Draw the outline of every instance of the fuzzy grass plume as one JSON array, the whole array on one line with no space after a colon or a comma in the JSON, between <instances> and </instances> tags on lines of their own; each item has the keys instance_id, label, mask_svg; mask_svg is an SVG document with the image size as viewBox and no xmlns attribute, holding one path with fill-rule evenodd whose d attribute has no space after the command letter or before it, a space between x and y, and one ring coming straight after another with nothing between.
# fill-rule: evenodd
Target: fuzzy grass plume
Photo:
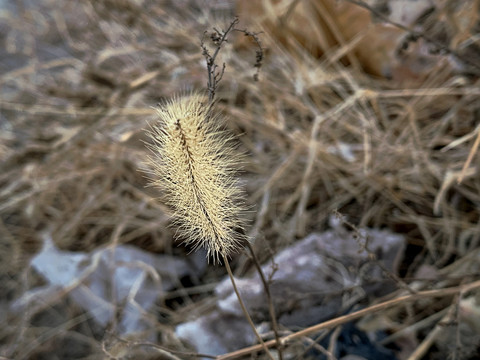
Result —
<instances>
[{"instance_id":1,"label":"fuzzy grass plume","mask_svg":"<svg viewBox=\"0 0 480 360\"><path fill-rule=\"evenodd\" d=\"M222 128L221 118L212 114L212 107L208 104L205 96L196 93L183 97L175 97L158 109L159 121L148 131L153 143L148 146L152 152L148 162L153 170L152 184L161 188L165 193L167 203L174 211L175 222L178 227L178 234L187 244L191 244L195 249L202 245L208 250L208 256L212 255L215 263L221 257L227 256L239 249L243 238L237 231L244 227L241 220L242 204L242 193L236 183L234 166L239 160L239 156L235 154L230 144L232 138Z\"/></svg>"}]
</instances>

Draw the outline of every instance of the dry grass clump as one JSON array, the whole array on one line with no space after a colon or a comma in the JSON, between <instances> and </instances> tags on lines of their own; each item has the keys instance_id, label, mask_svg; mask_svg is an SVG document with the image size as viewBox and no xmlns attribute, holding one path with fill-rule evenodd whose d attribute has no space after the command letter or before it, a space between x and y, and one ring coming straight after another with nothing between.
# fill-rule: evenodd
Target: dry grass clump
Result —
<instances>
[{"instance_id":1,"label":"dry grass clump","mask_svg":"<svg viewBox=\"0 0 480 360\"><path fill-rule=\"evenodd\" d=\"M261 40L267 49L259 81L253 82L255 58L235 36L223 54L228 67L217 90L218 108L230 120L225 124L236 134L247 159L241 178L247 185L247 204L256 207L249 234L262 259L313 231L323 231L334 209L342 213L357 227L387 228L407 236L408 245L401 269L403 279L413 291L454 287L478 280L480 239L480 180L478 176L479 52L475 39L478 20L477 1L448 1L433 5L414 23L395 28L396 38L379 58L389 68L372 69L373 60L364 65L357 47L365 37L375 37L377 24L391 28L381 16L394 16L380 11L374 24L368 15L366 31L355 37L341 31L343 22L327 1L319 2L331 10L301 12L312 28L306 43L302 33L287 37L296 28L254 22L265 11L240 20L252 20L252 27L265 25ZM26 290L42 282L28 269L28 260L39 248L48 234L60 248L84 252L108 244L131 243L149 251L180 254L184 251L173 244L168 209L156 200L163 194L149 187L139 168L146 157L143 128L155 120L154 104L188 88L205 89L205 65L199 45L203 33L219 18L230 19L235 9L230 2L215 2L218 7L190 1L101 1L87 2L37 2L23 6L7 5L6 16L1 17L0 78L0 277L2 288L0 302L5 309ZM51 319L57 308L68 305L60 299L46 312L13 315L2 311L0 337L0 356L23 359L45 356L58 350L57 334L76 344L69 349L79 357L103 357L103 333L90 322L83 322L78 309L72 308L62 317ZM430 342L422 344L442 318L451 320L450 311L467 308L462 295L454 299L451 291L439 301L428 298L409 306L398 305L380 315L388 325L384 329L410 340L410 354L417 346L432 359L442 359ZM156 343L182 351L186 349L172 334L173 326L210 301L201 281L216 281L220 270L211 268L201 279L192 280L199 287L195 296L182 295L183 304L159 303L160 311L171 319L157 325L163 330ZM279 1L284 7L269 7L268 19L283 19L285 24L296 24L297 2ZM340 1L341 5L370 12L352 1ZM290 41L279 44L279 32ZM375 45L367 52L375 59ZM390 297L405 295L401 289ZM249 263L240 256L239 263Z\"/></svg>"}]
</instances>

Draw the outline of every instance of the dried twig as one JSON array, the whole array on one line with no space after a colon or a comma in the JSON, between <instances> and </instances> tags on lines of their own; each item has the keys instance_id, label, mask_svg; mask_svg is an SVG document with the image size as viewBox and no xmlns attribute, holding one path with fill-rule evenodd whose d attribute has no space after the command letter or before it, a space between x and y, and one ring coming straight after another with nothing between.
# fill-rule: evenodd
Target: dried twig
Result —
<instances>
[{"instance_id":1,"label":"dried twig","mask_svg":"<svg viewBox=\"0 0 480 360\"><path fill-rule=\"evenodd\" d=\"M469 284L453 287L435 290L422 291L415 294L406 295L374 305L358 311L323 322L283 337L280 339L283 345L286 345L294 340L319 332L321 330L338 326L360 318L366 315L373 313L412 301L428 298L437 297L445 297L468 292L480 287L480 280ZM227 360L234 359L262 350L263 345L257 345L245 348L226 354L217 357L217 360ZM276 345L276 340L271 340L265 343L268 348Z\"/></svg>"},{"instance_id":2,"label":"dried twig","mask_svg":"<svg viewBox=\"0 0 480 360\"><path fill-rule=\"evenodd\" d=\"M272 298L270 290L269 283L266 279L259 262L257 257L251 244L247 241L246 243L252 257L253 262L261 279L265 292L267 299L272 326L272 330L273 330L276 342L279 359L281 360L283 359L282 346L280 339L278 330L278 326L275 309Z\"/></svg>"},{"instance_id":3,"label":"dried twig","mask_svg":"<svg viewBox=\"0 0 480 360\"><path fill-rule=\"evenodd\" d=\"M337 210L334 210L334 215L344 224L350 228L354 232L355 240L357 240L359 246L361 251L365 251L368 253L369 259L377 265L382 271L382 272L398 285L401 288L413 294L416 292L410 287L398 276L386 268L382 261L379 261L377 255L369 248L368 239L355 225L346 220L344 216Z\"/></svg>"},{"instance_id":4,"label":"dried twig","mask_svg":"<svg viewBox=\"0 0 480 360\"><path fill-rule=\"evenodd\" d=\"M256 44L258 48L256 51L256 60L254 66L257 70L254 76L254 80L257 81L260 68L261 68L264 56L263 48L262 48L258 33L251 32L246 29L239 29L235 27L239 22L238 17L235 17L226 30L218 30L217 28L213 28L213 32L208 35L208 31L205 31L201 41L202 54L206 60L208 77L207 86L209 97L209 102L212 103L214 99L217 87L223 76L226 66L224 62L220 68L216 61L217 57L224 43L228 42L228 34L234 31L244 33L245 36L251 37ZM207 35L216 47L212 55L205 43L205 39L206 39Z\"/></svg>"}]
</instances>

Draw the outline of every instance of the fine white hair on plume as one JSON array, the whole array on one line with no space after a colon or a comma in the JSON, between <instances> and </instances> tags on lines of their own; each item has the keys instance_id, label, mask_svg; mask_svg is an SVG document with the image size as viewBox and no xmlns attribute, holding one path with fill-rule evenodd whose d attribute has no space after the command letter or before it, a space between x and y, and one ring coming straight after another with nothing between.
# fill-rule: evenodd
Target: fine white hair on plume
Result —
<instances>
[{"instance_id":1,"label":"fine white hair on plume","mask_svg":"<svg viewBox=\"0 0 480 360\"><path fill-rule=\"evenodd\" d=\"M234 170L241 158L233 149L231 143L233 138L224 130L222 118L213 113L213 108L204 95L197 93L175 97L158 108L157 112L159 119L157 123L152 125L148 133L152 141L148 146L152 152L147 161L151 170L151 183L163 190L167 204L173 209L175 222L178 227L177 233L185 243L192 245L194 249L201 246L207 249L209 258L212 254L214 262L239 250L244 239L239 230L243 229L242 213L244 209L243 194L237 183Z\"/></svg>"}]
</instances>

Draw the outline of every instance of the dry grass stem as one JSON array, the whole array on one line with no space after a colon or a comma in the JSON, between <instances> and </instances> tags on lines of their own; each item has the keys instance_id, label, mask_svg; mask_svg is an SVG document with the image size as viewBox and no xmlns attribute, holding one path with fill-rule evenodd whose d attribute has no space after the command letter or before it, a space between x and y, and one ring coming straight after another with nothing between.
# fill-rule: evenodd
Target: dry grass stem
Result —
<instances>
[{"instance_id":1,"label":"dry grass stem","mask_svg":"<svg viewBox=\"0 0 480 360\"><path fill-rule=\"evenodd\" d=\"M406 247L397 272L382 279L403 296L407 288L420 293L430 288L440 293L479 280L480 225L479 128L479 1L416 1L414 6L398 6L399 1L311 0L217 1L213 2L134 0L56 1L40 0L19 2L8 1L0 7L0 267L2 322L0 329L0 356L10 359L45 358L104 358L101 346L105 335L82 308L73 305L69 296L89 280L79 275L72 284L43 296L32 295L46 283L31 264L31 258L41 250L46 236L61 250L86 254L102 248L128 245L152 254L171 255L195 264L200 253L185 256L192 247L205 246L216 262L240 249L243 201L248 209L245 221L256 225L248 231L260 265L309 234L327 230L335 209L358 229L380 228L405 236ZM211 311L217 300L213 293L225 270L203 264L199 273L172 281L175 285L145 314L151 327L129 339L122 348L130 358L146 358L146 347L128 344L153 343L181 358L195 354L175 334L176 327ZM408 335L428 360L444 360L449 349L466 343L451 336L445 349L436 334L437 315L455 305L453 296L427 297L415 303L407 299L386 307L365 319L393 335L387 347L403 346ZM210 55L210 87L216 87L215 112L209 107L213 92L181 97L176 110L169 98L188 89L204 89L206 84L206 49ZM283 320L298 309L273 294L281 334L289 330ZM245 154L241 172L231 180L237 160L231 160L225 126L235 139L235 147ZM311 346L300 336L282 348L284 358L296 358ZM242 253L231 262L232 270L249 276L255 269ZM151 144L149 170L160 186L149 186L142 167L149 152L141 141ZM18 300L33 299L28 311L19 313L12 310ZM340 296L347 304L359 303L346 289ZM381 301L377 295L363 298L366 308ZM222 38L231 23L216 20L232 18L239 17L222 43ZM192 243L188 249L176 246L175 238ZM92 259L85 267L95 275L99 270ZM269 318L266 307L263 314L251 313L253 320ZM176 237L172 222L172 209L180 226ZM180 190L169 204L158 200ZM235 182L236 177L246 191L244 201ZM197 132L191 115L203 118ZM150 139L145 135L145 122L152 124ZM472 320L459 317L459 330ZM208 152L208 142L223 150ZM125 307L112 301L120 316ZM183 164L178 172L166 164ZM341 336L331 348L341 349ZM177 155L161 150L174 146ZM196 198L190 207L183 196ZM199 177L198 169L207 170L208 176ZM190 115L176 117L180 108ZM207 153L195 158L193 150ZM253 80L262 64L259 81ZM268 358L259 345L260 358ZM159 110L150 106L163 103ZM115 320L110 330L116 333Z\"/></svg>"},{"instance_id":2,"label":"dry grass stem","mask_svg":"<svg viewBox=\"0 0 480 360\"><path fill-rule=\"evenodd\" d=\"M280 341L277 319L277 315L276 314L272 296L271 297L270 287L268 282L263 272L260 264L253 248L249 241L247 244L247 248L248 248L252 258L252 260L259 275L263 285L266 296L272 328L276 342L276 347L278 352L279 360L283 359L282 345Z\"/></svg>"},{"instance_id":3,"label":"dry grass stem","mask_svg":"<svg viewBox=\"0 0 480 360\"><path fill-rule=\"evenodd\" d=\"M234 291L238 299L241 308L243 313L254 333L257 339L260 344L259 345L265 352L270 359L274 360L274 358L260 335L256 329L255 325L252 320L245 305L243 301L240 293L238 289L231 269L228 260L226 256L223 256L224 263L231 281Z\"/></svg>"},{"instance_id":4,"label":"dry grass stem","mask_svg":"<svg viewBox=\"0 0 480 360\"><path fill-rule=\"evenodd\" d=\"M452 296L465 293L480 288L480 280L472 283L456 287L440 289L441 290L428 290L409 295L404 295L366 308L343 316L338 317L285 336L280 339L284 346L296 339L316 333L323 329L334 328L338 326L360 318L370 314L396 306L404 305L408 302L428 298ZM229 360L234 359L259 351L263 349L263 344L257 345L242 349L226 354L217 357L218 360ZM265 346L271 347L276 345L276 339L265 342Z\"/></svg>"}]
</instances>

